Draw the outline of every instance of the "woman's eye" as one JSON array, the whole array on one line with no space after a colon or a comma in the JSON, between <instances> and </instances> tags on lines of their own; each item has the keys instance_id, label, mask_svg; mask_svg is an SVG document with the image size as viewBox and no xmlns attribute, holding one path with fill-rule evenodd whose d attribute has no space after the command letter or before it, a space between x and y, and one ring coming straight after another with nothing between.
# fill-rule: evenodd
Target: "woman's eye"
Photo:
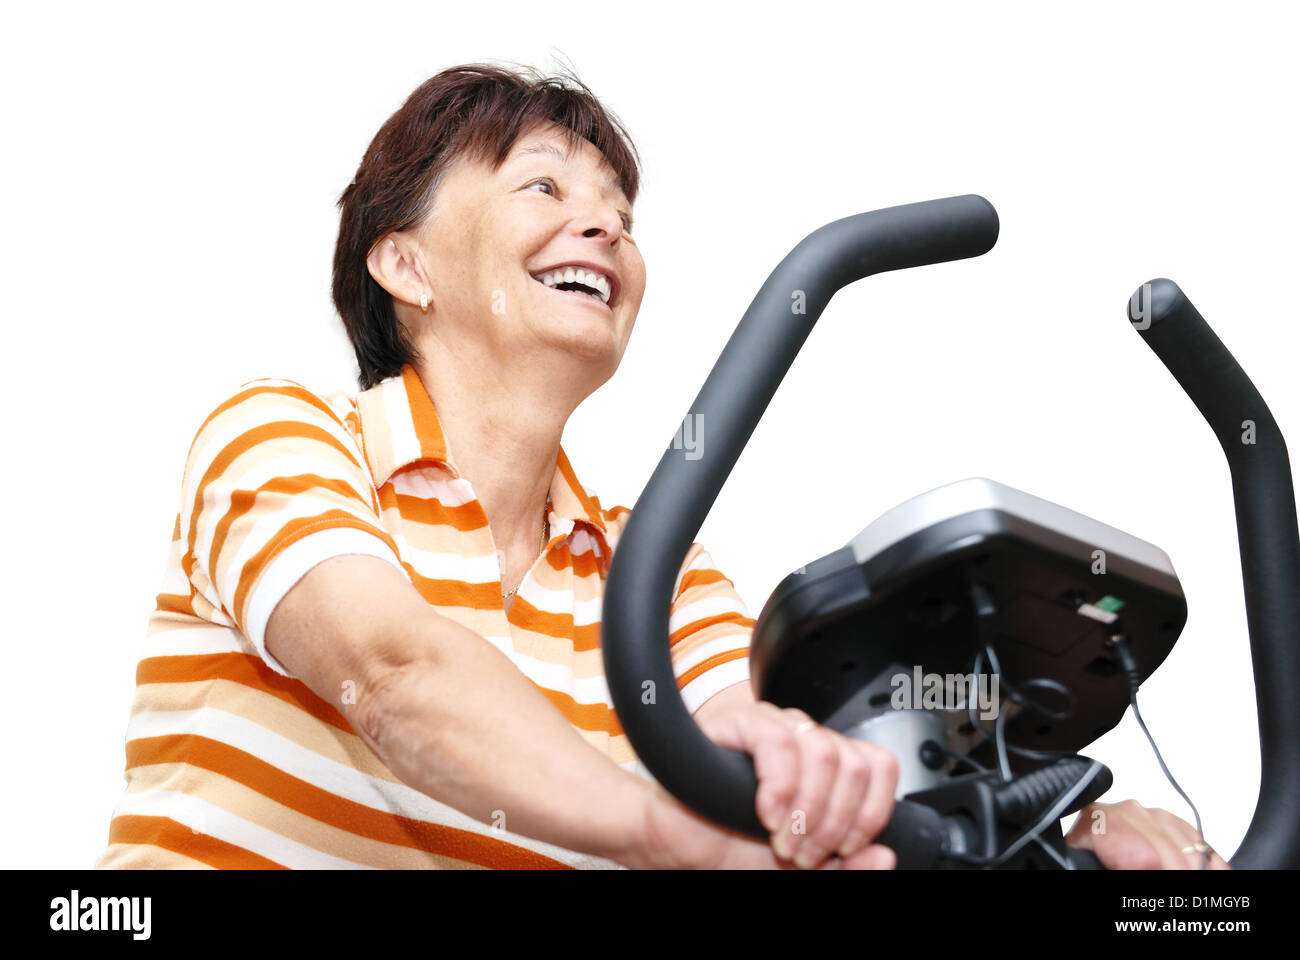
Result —
<instances>
[{"instance_id":1,"label":"woman's eye","mask_svg":"<svg viewBox=\"0 0 1300 960\"><path fill-rule=\"evenodd\" d=\"M549 178L544 177L532 181L525 185L524 190L531 190L536 187L545 187L549 188L545 195L552 196L556 196L557 190L555 182ZM630 234L632 227L632 219L628 214L620 212L620 216L623 222L624 232Z\"/></svg>"}]
</instances>

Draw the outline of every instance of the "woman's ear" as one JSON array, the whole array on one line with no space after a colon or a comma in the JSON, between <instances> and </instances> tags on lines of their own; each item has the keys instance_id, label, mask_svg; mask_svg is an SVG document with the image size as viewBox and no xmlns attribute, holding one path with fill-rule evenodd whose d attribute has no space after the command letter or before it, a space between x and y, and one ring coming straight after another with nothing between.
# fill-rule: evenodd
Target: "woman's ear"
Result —
<instances>
[{"instance_id":1,"label":"woman's ear","mask_svg":"<svg viewBox=\"0 0 1300 960\"><path fill-rule=\"evenodd\" d=\"M422 312L426 311L431 299L431 289L426 283L419 250L412 237L400 232L395 232L385 237L371 249L366 261L368 270L373 279L396 300L419 308Z\"/></svg>"}]
</instances>

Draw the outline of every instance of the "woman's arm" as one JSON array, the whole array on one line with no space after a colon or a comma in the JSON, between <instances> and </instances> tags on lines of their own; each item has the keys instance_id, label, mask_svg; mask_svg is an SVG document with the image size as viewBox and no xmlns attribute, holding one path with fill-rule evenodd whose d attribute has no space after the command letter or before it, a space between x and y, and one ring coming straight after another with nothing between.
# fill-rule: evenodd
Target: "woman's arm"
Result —
<instances>
[{"instance_id":1,"label":"woman's arm","mask_svg":"<svg viewBox=\"0 0 1300 960\"><path fill-rule=\"evenodd\" d=\"M698 724L703 725L719 712L754 704L756 700L750 680L746 680L725 688L711 697L698 707L693 716Z\"/></svg>"},{"instance_id":2,"label":"woman's arm","mask_svg":"<svg viewBox=\"0 0 1300 960\"><path fill-rule=\"evenodd\" d=\"M372 557L348 554L319 563L290 590L274 609L265 632L268 651L317 695L338 706L361 738L398 779L484 823L498 823L512 832L626 864L634 862L652 790L650 783L621 769L584 740L546 698L502 653L470 629L436 613L391 564Z\"/></svg>"},{"instance_id":3,"label":"woman's arm","mask_svg":"<svg viewBox=\"0 0 1300 960\"><path fill-rule=\"evenodd\" d=\"M267 651L319 696L340 706L352 727L395 776L416 789L485 823L504 815L506 830L569 849L599 855L632 868L788 868L788 858L778 861L772 846L719 828L686 809L658 785L624 771L585 741L511 661L475 632L435 613L391 563L370 556L344 555L317 564L276 604L265 633ZM813 769L802 782L789 754L800 755L789 728L770 704L754 704L742 683L714 695L715 709L704 714L724 745L757 753L759 768L784 768L769 784L783 784L792 797L798 783L827 801L830 787ZM893 852L859 842L857 854L825 866L872 869L892 866ZM828 731L803 738L798 746L808 750L837 735ZM860 794L864 783L849 783Z\"/></svg>"}]
</instances>

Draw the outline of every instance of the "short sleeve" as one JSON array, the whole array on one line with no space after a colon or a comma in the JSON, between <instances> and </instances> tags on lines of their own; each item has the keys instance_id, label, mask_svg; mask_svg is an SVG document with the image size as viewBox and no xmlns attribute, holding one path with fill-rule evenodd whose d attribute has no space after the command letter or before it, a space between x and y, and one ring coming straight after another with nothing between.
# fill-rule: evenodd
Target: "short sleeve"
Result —
<instances>
[{"instance_id":1,"label":"short sleeve","mask_svg":"<svg viewBox=\"0 0 1300 960\"><path fill-rule=\"evenodd\" d=\"M711 697L725 688L749 679L748 651L754 622L731 581L718 570L708 552L699 543L693 543L686 556L675 587L669 625L672 663L685 704L692 714Z\"/></svg>"},{"instance_id":2,"label":"short sleeve","mask_svg":"<svg viewBox=\"0 0 1300 960\"><path fill-rule=\"evenodd\" d=\"M328 401L293 381L266 379L246 383L207 417L191 445L183 477L180 523L182 565L193 590L212 605L212 617L237 627L273 671L292 676L265 648L265 629L276 604L312 567L336 555L357 554L376 556L403 570L396 543L383 526L375 487L361 449L334 407Z\"/></svg>"}]
</instances>

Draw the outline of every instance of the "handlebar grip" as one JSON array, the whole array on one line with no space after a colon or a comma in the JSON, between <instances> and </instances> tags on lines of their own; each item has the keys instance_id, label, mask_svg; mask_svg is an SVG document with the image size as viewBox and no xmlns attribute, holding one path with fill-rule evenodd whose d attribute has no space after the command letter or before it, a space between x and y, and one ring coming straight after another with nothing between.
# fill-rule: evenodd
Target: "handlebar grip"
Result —
<instances>
[{"instance_id":1,"label":"handlebar grip","mask_svg":"<svg viewBox=\"0 0 1300 960\"><path fill-rule=\"evenodd\" d=\"M1300 792L1300 713L1295 710L1295 691L1300 684L1300 643L1296 642L1300 611L1300 532L1290 460L1281 430L1255 385L1178 285L1165 277L1144 283L1129 299L1128 319L1199 410L1217 438L1228 463L1232 483L1257 706L1261 767L1260 789L1253 819L1230 864L1235 868L1271 869L1300 867L1300 820L1294 799Z\"/></svg>"},{"instance_id":2,"label":"handlebar grip","mask_svg":"<svg viewBox=\"0 0 1300 960\"><path fill-rule=\"evenodd\" d=\"M914 801L898 800L895 805L890 820L882 832L875 838L874 842L889 847L895 851L897 858L896 869L918 869L933 866L938 860L944 848L947 835L943 819L935 809Z\"/></svg>"},{"instance_id":3,"label":"handlebar grip","mask_svg":"<svg viewBox=\"0 0 1300 960\"><path fill-rule=\"evenodd\" d=\"M1069 848L1066 853L1067 858L1076 870L1103 870L1107 869L1095 855L1092 851L1074 848Z\"/></svg>"}]
</instances>

